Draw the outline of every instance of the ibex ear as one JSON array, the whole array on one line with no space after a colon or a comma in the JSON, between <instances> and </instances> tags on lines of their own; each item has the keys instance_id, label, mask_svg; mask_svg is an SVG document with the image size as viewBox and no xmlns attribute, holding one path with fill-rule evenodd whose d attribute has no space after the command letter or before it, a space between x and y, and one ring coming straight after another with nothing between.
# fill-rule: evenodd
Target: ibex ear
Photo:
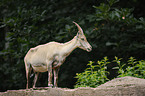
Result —
<instances>
[{"instance_id":1,"label":"ibex ear","mask_svg":"<svg viewBox=\"0 0 145 96\"><path fill-rule=\"evenodd\" d=\"M75 22L73 22L78 28L78 32L79 34L83 34L83 31L81 27Z\"/></svg>"},{"instance_id":2,"label":"ibex ear","mask_svg":"<svg viewBox=\"0 0 145 96\"><path fill-rule=\"evenodd\" d=\"M76 37L79 38L83 35L83 34L78 31Z\"/></svg>"}]
</instances>

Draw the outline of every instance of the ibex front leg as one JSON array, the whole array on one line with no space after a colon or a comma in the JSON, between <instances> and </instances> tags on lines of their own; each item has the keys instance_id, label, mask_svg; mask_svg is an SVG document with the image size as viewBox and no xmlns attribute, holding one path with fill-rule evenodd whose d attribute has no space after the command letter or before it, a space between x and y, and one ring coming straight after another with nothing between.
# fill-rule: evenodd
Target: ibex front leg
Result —
<instances>
[{"instance_id":1,"label":"ibex front leg","mask_svg":"<svg viewBox=\"0 0 145 96\"><path fill-rule=\"evenodd\" d=\"M52 87L53 86L52 81L52 75L53 77L52 70L52 64L51 62L48 66L48 87Z\"/></svg>"}]
</instances>

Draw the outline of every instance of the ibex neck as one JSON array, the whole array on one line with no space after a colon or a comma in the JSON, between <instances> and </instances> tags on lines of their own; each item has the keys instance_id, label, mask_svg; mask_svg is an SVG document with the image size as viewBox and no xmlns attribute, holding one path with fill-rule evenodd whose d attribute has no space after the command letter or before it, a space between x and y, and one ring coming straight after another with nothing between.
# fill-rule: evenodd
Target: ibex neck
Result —
<instances>
[{"instance_id":1,"label":"ibex neck","mask_svg":"<svg viewBox=\"0 0 145 96\"><path fill-rule=\"evenodd\" d=\"M77 48L77 37L75 36L71 41L64 43L63 50L64 54L69 55L73 50Z\"/></svg>"}]
</instances>

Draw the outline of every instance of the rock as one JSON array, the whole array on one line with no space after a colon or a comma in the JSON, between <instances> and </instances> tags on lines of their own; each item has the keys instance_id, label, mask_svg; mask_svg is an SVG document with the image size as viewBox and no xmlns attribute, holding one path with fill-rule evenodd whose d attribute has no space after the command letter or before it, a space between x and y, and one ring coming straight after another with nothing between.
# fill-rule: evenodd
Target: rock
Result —
<instances>
[{"instance_id":1,"label":"rock","mask_svg":"<svg viewBox=\"0 0 145 96\"><path fill-rule=\"evenodd\" d=\"M101 92L106 94L103 95L108 96L117 96L115 95L120 96L145 96L145 79L135 78L136 77L125 76L127 77L117 78L112 80L108 82L97 87L96 90L99 89L97 90L103 89L100 91L107 91L105 92Z\"/></svg>"},{"instance_id":2,"label":"rock","mask_svg":"<svg viewBox=\"0 0 145 96\"><path fill-rule=\"evenodd\" d=\"M13 90L9 90L6 92L2 92L1 91L0 96L145 96L145 79L143 79L132 77L126 76L128 77L117 78L110 81L97 87L98 88L82 87L74 89L59 88L55 88L43 87L32 89Z\"/></svg>"}]
</instances>

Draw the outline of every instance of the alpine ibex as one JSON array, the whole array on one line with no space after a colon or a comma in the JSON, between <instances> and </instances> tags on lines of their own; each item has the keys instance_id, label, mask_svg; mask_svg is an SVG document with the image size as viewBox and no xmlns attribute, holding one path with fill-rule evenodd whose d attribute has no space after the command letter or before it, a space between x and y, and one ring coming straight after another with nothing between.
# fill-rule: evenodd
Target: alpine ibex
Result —
<instances>
[{"instance_id":1,"label":"alpine ibex","mask_svg":"<svg viewBox=\"0 0 145 96\"><path fill-rule=\"evenodd\" d=\"M52 71L53 69L54 77L54 87L57 87L58 76L59 68L63 63L68 55L75 49L78 47L87 51L90 52L92 49L91 45L88 42L84 34L82 29L77 23L73 22L78 28L78 32L76 36L70 41L65 43L51 42L48 43L43 45L36 46L35 48L31 48L26 55L24 59L26 72L27 83L26 88L28 89L29 84L29 80L32 68L35 74L33 88L35 88L36 83L39 73L40 72L44 72L48 71L48 86L53 86L52 83Z\"/></svg>"}]
</instances>

